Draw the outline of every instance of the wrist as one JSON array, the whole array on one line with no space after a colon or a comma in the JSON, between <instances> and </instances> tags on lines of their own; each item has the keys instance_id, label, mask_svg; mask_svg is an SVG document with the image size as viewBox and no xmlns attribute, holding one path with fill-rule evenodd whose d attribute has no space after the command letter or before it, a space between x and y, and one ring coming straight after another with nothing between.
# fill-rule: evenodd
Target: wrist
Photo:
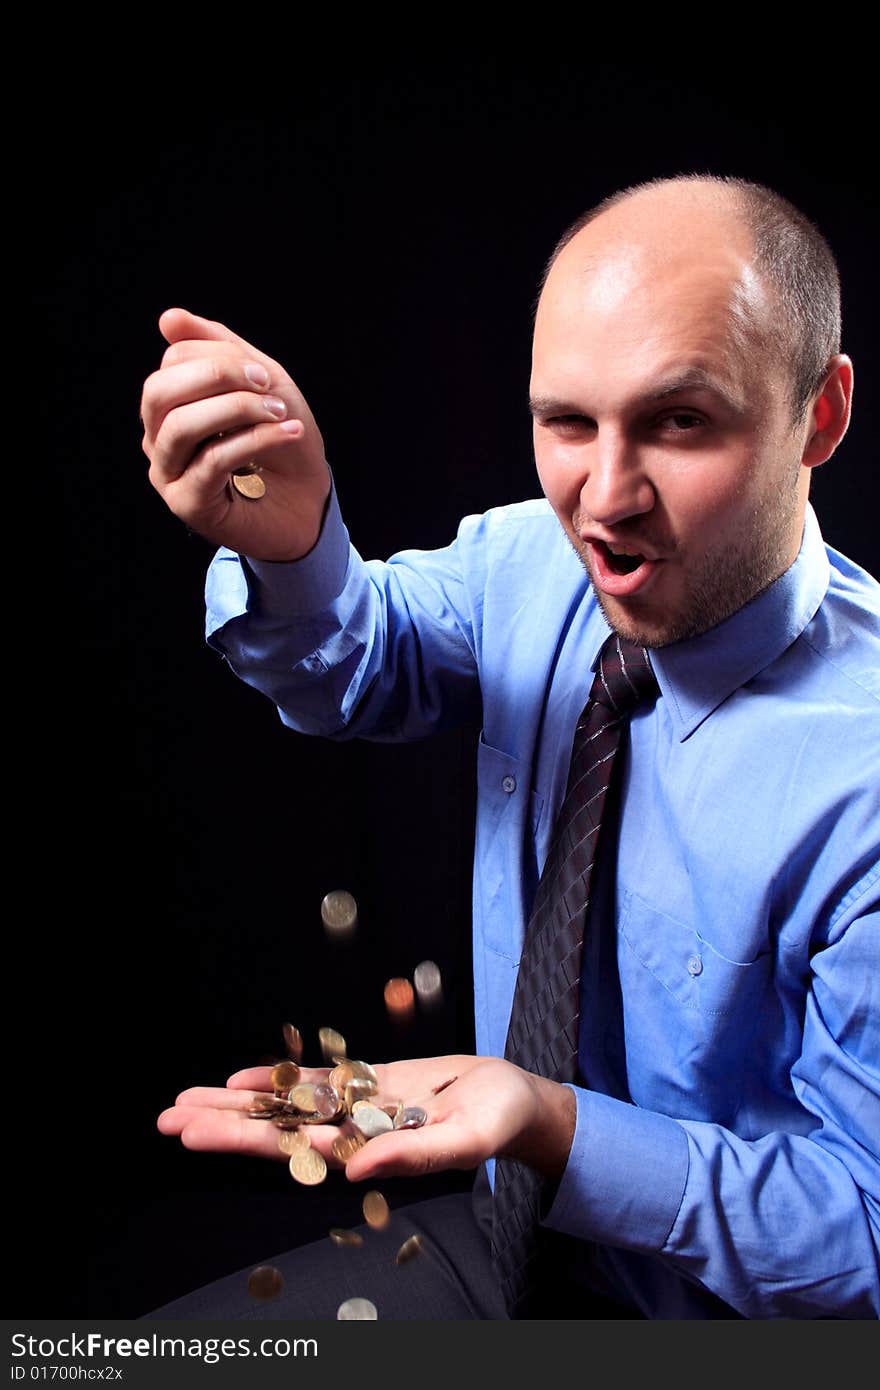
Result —
<instances>
[{"instance_id":1,"label":"wrist","mask_svg":"<svg viewBox=\"0 0 880 1390\"><path fill-rule=\"evenodd\" d=\"M515 1148L509 1155L549 1178L558 1180L564 1173L574 1136L577 1119L577 1103L573 1091L567 1086L532 1073L524 1073L531 1089L533 1102L531 1118L519 1135Z\"/></svg>"}]
</instances>

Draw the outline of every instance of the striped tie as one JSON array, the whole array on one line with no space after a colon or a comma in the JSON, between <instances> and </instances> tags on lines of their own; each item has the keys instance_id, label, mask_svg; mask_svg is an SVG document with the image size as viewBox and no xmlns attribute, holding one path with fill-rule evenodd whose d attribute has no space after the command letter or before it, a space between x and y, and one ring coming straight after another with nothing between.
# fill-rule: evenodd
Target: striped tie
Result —
<instances>
[{"instance_id":1,"label":"striped tie","mask_svg":"<svg viewBox=\"0 0 880 1390\"><path fill-rule=\"evenodd\" d=\"M588 701L576 725L567 788L525 935L505 1049L505 1058L526 1070L562 1082L577 1080L581 948L588 904L591 873L597 852L602 812L621 735L636 704L654 697L658 689L647 651L612 634L604 643ZM530 1297L540 1282L542 1232L537 1218L544 1179L535 1171L511 1159L496 1159L492 1254L511 1317L528 1317Z\"/></svg>"}]
</instances>

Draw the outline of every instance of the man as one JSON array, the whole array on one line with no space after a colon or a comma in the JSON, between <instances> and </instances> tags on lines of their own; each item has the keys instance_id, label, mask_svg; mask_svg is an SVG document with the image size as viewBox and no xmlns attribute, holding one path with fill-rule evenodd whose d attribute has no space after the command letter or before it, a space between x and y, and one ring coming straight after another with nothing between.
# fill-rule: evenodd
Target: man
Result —
<instances>
[{"instance_id":1,"label":"man","mask_svg":"<svg viewBox=\"0 0 880 1390\"><path fill-rule=\"evenodd\" d=\"M429 1112L424 1128L375 1138L346 1165L351 1180L513 1161L538 1176L540 1226L557 1234L557 1276L546 1311L590 1318L614 1301L629 1317L877 1317L880 1180L880 911L880 591L872 577L824 545L808 497L811 469L830 458L849 425L854 368L840 349L837 273L825 241L798 211L769 190L734 179L687 176L626 189L580 220L555 250L536 308L531 394L537 468L546 499L466 518L448 549L364 563L349 544L315 420L283 369L222 326L173 309L159 323L171 347L144 389L143 414L151 480L177 515L222 547L208 574L208 637L238 674L271 697L288 726L333 737L414 738L482 711L474 895L474 979L478 1057L390 1064L381 1085ZM645 649L654 694L630 714L610 791L579 964L575 1081L502 1060L527 926L566 793L576 727L608 636ZM265 1068L233 1076L226 1091L186 1091L158 1125L190 1146L274 1154L274 1137L241 1114L251 1088L267 1087ZM448 1237L453 1263L480 1271L464 1316L505 1316L486 1239L470 1229ZM266 489L256 501L228 486L232 470L258 467ZM173 1305L179 1314L226 1308L219 1285L211 1299ZM313 1143L327 1155L333 1134L314 1127Z\"/></svg>"}]
</instances>

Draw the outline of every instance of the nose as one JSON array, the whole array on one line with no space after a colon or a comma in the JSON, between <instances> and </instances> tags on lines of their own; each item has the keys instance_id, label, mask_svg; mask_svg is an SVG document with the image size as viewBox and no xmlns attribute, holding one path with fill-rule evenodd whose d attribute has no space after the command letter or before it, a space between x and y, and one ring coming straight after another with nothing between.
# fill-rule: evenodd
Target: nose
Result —
<instances>
[{"instance_id":1,"label":"nose","mask_svg":"<svg viewBox=\"0 0 880 1390\"><path fill-rule=\"evenodd\" d=\"M656 502L655 489L645 470L639 449L619 433L604 432L599 429L591 448L585 451L586 470L580 493L581 514L600 525L610 528L629 518L650 511Z\"/></svg>"}]
</instances>

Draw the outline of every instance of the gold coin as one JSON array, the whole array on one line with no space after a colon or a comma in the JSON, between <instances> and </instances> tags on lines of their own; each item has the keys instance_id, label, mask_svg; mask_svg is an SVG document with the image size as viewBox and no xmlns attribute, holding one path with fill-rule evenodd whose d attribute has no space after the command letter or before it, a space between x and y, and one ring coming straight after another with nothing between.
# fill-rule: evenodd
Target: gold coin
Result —
<instances>
[{"instance_id":1,"label":"gold coin","mask_svg":"<svg viewBox=\"0 0 880 1390\"><path fill-rule=\"evenodd\" d=\"M302 1037L298 1029L287 1021L283 1026L283 1033L285 1044L289 1057L298 1064L302 1061L303 1050L303 1042Z\"/></svg>"},{"instance_id":2,"label":"gold coin","mask_svg":"<svg viewBox=\"0 0 880 1390\"><path fill-rule=\"evenodd\" d=\"M350 1064L353 1070L354 1079L365 1079L371 1081L378 1089L378 1077L376 1072L372 1065L366 1062L351 1059Z\"/></svg>"},{"instance_id":3,"label":"gold coin","mask_svg":"<svg viewBox=\"0 0 880 1390\"><path fill-rule=\"evenodd\" d=\"M340 1134L332 1143L331 1150L334 1157L340 1162L345 1163L366 1144L367 1140L363 1134L352 1126L352 1130Z\"/></svg>"},{"instance_id":4,"label":"gold coin","mask_svg":"<svg viewBox=\"0 0 880 1390\"><path fill-rule=\"evenodd\" d=\"M396 1255L396 1263L400 1265L405 1263L420 1253L422 1246L422 1241L420 1235L413 1235L403 1242Z\"/></svg>"},{"instance_id":5,"label":"gold coin","mask_svg":"<svg viewBox=\"0 0 880 1390\"><path fill-rule=\"evenodd\" d=\"M344 1094L345 1087L354 1077L354 1073L349 1062L345 1061L338 1064L330 1071L327 1084L331 1086L341 1098Z\"/></svg>"},{"instance_id":6,"label":"gold coin","mask_svg":"<svg viewBox=\"0 0 880 1390\"><path fill-rule=\"evenodd\" d=\"M294 1152L290 1158L289 1167L292 1177L302 1185L313 1186L323 1182L327 1174L327 1166L326 1161L320 1153L311 1148Z\"/></svg>"},{"instance_id":7,"label":"gold coin","mask_svg":"<svg viewBox=\"0 0 880 1390\"><path fill-rule=\"evenodd\" d=\"M239 494L250 500L258 500L266 494L266 485L260 474L252 473L244 475L233 474L231 480L233 486Z\"/></svg>"},{"instance_id":8,"label":"gold coin","mask_svg":"<svg viewBox=\"0 0 880 1390\"><path fill-rule=\"evenodd\" d=\"M414 994L413 987L406 978L391 978L384 987L384 999L387 1011L395 1022L402 1022L409 1018L414 1012Z\"/></svg>"},{"instance_id":9,"label":"gold coin","mask_svg":"<svg viewBox=\"0 0 880 1390\"><path fill-rule=\"evenodd\" d=\"M272 1266L259 1266L252 1270L248 1279L248 1291L251 1297L262 1300L269 1300L279 1296L283 1288L283 1277L278 1269Z\"/></svg>"},{"instance_id":10,"label":"gold coin","mask_svg":"<svg viewBox=\"0 0 880 1390\"><path fill-rule=\"evenodd\" d=\"M287 1092L299 1082L300 1074L300 1067L290 1059L279 1063L273 1068L269 1078L275 1092Z\"/></svg>"},{"instance_id":11,"label":"gold coin","mask_svg":"<svg viewBox=\"0 0 880 1390\"><path fill-rule=\"evenodd\" d=\"M345 1107L350 1113L355 1103L360 1100L365 1100L377 1093L378 1086L365 1078L359 1078L348 1083L344 1090L344 1101Z\"/></svg>"},{"instance_id":12,"label":"gold coin","mask_svg":"<svg viewBox=\"0 0 880 1390\"><path fill-rule=\"evenodd\" d=\"M300 1083L291 1089L289 1095L290 1102L300 1111L311 1113L315 1112L315 1083Z\"/></svg>"},{"instance_id":13,"label":"gold coin","mask_svg":"<svg viewBox=\"0 0 880 1390\"><path fill-rule=\"evenodd\" d=\"M351 1247L363 1245L363 1238L358 1232L337 1228L332 1228L329 1232L329 1236L332 1242L339 1246L347 1246Z\"/></svg>"},{"instance_id":14,"label":"gold coin","mask_svg":"<svg viewBox=\"0 0 880 1390\"><path fill-rule=\"evenodd\" d=\"M397 1122L402 1115L405 1108L403 1100L393 1100L382 1104L378 1107L391 1118L395 1128L397 1126Z\"/></svg>"},{"instance_id":15,"label":"gold coin","mask_svg":"<svg viewBox=\"0 0 880 1390\"><path fill-rule=\"evenodd\" d=\"M250 462L233 469L233 476L246 476L261 473L263 465L255 460L251 460Z\"/></svg>"},{"instance_id":16,"label":"gold coin","mask_svg":"<svg viewBox=\"0 0 880 1390\"><path fill-rule=\"evenodd\" d=\"M281 1131L293 1131L299 1128L305 1118L301 1112L296 1111L290 1112L286 1110L271 1117L273 1125Z\"/></svg>"},{"instance_id":17,"label":"gold coin","mask_svg":"<svg viewBox=\"0 0 880 1390\"><path fill-rule=\"evenodd\" d=\"M363 1211L366 1222L373 1229L384 1229L390 1221L390 1210L387 1202L380 1192L373 1190L365 1195L363 1201Z\"/></svg>"},{"instance_id":18,"label":"gold coin","mask_svg":"<svg viewBox=\"0 0 880 1390\"><path fill-rule=\"evenodd\" d=\"M278 1146L280 1151L290 1156L297 1152L301 1152L309 1148L311 1144L310 1137L307 1130L298 1128L293 1130L282 1130L278 1136Z\"/></svg>"},{"instance_id":19,"label":"gold coin","mask_svg":"<svg viewBox=\"0 0 880 1390\"><path fill-rule=\"evenodd\" d=\"M326 1064L330 1064L335 1054L343 1057L347 1056L347 1043L340 1033L331 1028L321 1027L318 1032L319 1042L323 1058Z\"/></svg>"}]
</instances>

